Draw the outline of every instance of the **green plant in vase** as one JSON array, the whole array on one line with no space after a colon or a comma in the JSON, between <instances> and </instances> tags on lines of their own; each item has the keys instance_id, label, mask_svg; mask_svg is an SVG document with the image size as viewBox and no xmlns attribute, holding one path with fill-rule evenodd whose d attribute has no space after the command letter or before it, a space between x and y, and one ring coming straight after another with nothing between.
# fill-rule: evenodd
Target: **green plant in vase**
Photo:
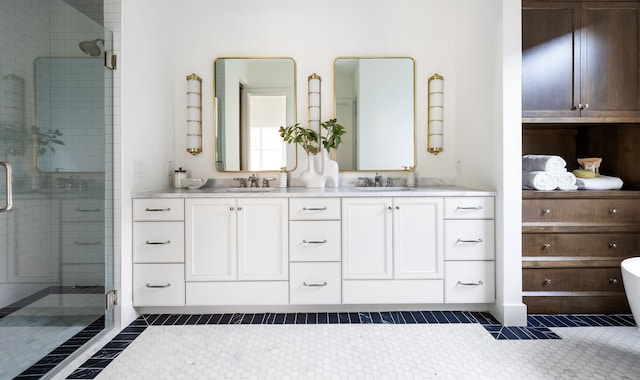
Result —
<instances>
[{"instance_id":1,"label":"green plant in vase","mask_svg":"<svg viewBox=\"0 0 640 380\"><path fill-rule=\"evenodd\" d=\"M319 133L311 129L300 126L300 123L290 126L285 127L281 126L279 132L284 141L288 143L297 143L304 149L306 153L314 155L320 152L323 146L329 152L333 149L337 149L342 141L342 135L346 132L344 127L337 123L337 119L331 119L320 124L325 133Z\"/></svg>"}]
</instances>

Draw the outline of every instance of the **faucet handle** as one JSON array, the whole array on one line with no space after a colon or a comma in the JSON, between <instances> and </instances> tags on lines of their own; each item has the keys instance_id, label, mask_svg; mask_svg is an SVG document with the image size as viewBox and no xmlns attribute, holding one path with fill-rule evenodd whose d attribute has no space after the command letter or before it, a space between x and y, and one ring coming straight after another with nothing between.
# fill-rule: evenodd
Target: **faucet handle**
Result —
<instances>
[{"instance_id":1,"label":"faucet handle","mask_svg":"<svg viewBox=\"0 0 640 380\"><path fill-rule=\"evenodd\" d=\"M247 179L243 178L232 178L235 180L239 181L239 187L241 188L245 188L247 184Z\"/></svg>"},{"instance_id":2,"label":"faucet handle","mask_svg":"<svg viewBox=\"0 0 640 380\"><path fill-rule=\"evenodd\" d=\"M271 177L264 177L263 180L263 187L270 187L270 185L269 181L275 180L275 178Z\"/></svg>"},{"instance_id":3,"label":"faucet handle","mask_svg":"<svg viewBox=\"0 0 640 380\"><path fill-rule=\"evenodd\" d=\"M364 181L364 185L365 187L369 187L373 186L374 182L375 181L371 178L367 177L358 177L359 180L363 180Z\"/></svg>"},{"instance_id":4,"label":"faucet handle","mask_svg":"<svg viewBox=\"0 0 640 380\"><path fill-rule=\"evenodd\" d=\"M388 177L386 180L386 187L393 187L395 185L394 182L396 180L401 179L397 177Z\"/></svg>"}]
</instances>

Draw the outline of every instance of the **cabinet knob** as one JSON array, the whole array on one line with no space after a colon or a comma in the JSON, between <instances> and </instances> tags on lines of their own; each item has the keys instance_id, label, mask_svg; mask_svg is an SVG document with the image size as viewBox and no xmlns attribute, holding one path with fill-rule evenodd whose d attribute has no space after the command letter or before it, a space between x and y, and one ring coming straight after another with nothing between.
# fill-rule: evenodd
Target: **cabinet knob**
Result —
<instances>
[{"instance_id":1,"label":"cabinet knob","mask_svg":"<svg viewBox=\"0 0 640 380\"><path fill-rule=\"evenodd\" d=\"M549 249L551 246L551 244L549 243L545 243L542 248L545 249Z\"/></svg>"},{"instance_id":2,"label":"cabinet knob","mask_svg":"<svg viewBox=\"0 0 640 380\"><path fill-rule=\"evenodd\" d=\"M614 285L618 283L618 280L615 278L610 278L609 281L609 283Z\"/></svg>"},{"instance_id":3,"label":"cabinet knob","mask_svg":"<svg viewBox=\"0 0 640 380\"><path fill-rule=\"evenodd\" d=\"M234 211L236 209L234 207L230 207L230 211Z\"/></svg>"},{"instance_id":4,"label":"cabinet knob","mask_svg":"<svg viewBox=\"0 0 640 380\"><path fill-rule=\"evenodd\" d=\"M401 208L398 206L395 207L397 211L398 210Z\"/></svg>"},{"instance_id":5,"label":"cabinet knob","mask_svg":"<svg viewBox=\"0 0 640 380\"><path fill-rule=\"evenodd\" d=\"M550 280L552 279L546 278L543 283L545 285L551 285L552 281Z\"/></svg>"},{"instance_id":6,"label":"cabinet knob","mask_svg":"<svg viewBox=\"0 0 640 380\"><path fill-rule=\"evenodd\" d=\"M242 211L242 207L237 207L238 212L239 211Z\"/></svg>"},{"instance_id":7,"label":"cabinet knob","mask_svg":"<svg viewBox=\"0 0 640 380\"><path fill-rule=\"evenodd\" d=\"M616 248L618 247L617 244L618 243L613 242L609 244L609 248Z\"/></svg>"},{"instance_id":8,"label":"cabinet knob","mask_svg":"<svg viewBox=\"0 0 640 380\"><path fill-rule=\"evenodd\" d=\"M609 213L613 215L616 214L617 214L618 210L614 208L613 208L609 210Z\"/></svg>"},{"instance_id":9,"label":"cabinet knob","mask_svg":"<svg viewBox=\"0 0 640 380\"><path fill-rule=\"evenodd\" d=\"M392 210L392 207L390 206L388 206L388 210Z\"/></svg>"},{"instance_id":10,"label":"cabinet knob","mask_svg":"<svg viewBox=\"0 0 640 380\"><path fill-rule=\"evenodd\" d=\"M544 215L551 213L551 210L549 209L543 209L542 212L542 214L546 214Z\"/></svg>"}]
</instances>

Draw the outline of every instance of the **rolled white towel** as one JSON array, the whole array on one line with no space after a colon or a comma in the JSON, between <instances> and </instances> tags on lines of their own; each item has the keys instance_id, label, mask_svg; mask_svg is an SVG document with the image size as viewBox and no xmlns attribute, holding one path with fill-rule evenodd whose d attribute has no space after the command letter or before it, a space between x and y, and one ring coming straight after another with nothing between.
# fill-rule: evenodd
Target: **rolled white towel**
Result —
<instances>
[{"instance_id":1,"label":"rolled white towel","mask_svg":"<svg viewBox=\"0 0 640 380\"><path fill-rule=\"evenodd\" d=\"M549 191L551 190L555 190L558 186L557 182L555 178L550 172L544 171L522 171L522 182L523 188L529 189Z\"/></svg>"},{"instance_id":2,"label":"rolled white towel","mask_svg":"<svg viewBox=\"0 0 640 380\"><path fill-rule=\"evenodd\" d=\"M621 178L609 176L602 175L592 178L577 178L576 182L578 189L585 190L617 190L622 188L623 182Z\"/></svg>"},{"instance_id":3,"label":"rolled white towel","mask_svg":"<svg viewBox=\"0 0 640 380\"><path fill-rule=\"evenodd\" d=\"M577 190L578 188L576 184L576 178L574 174L570 172L553 172L552 174L557 182L557 188L560 190Z\"/></svg>"},{"instance_id":4,"label":"rolled white towel","mask_svg":"<svg viewBox=\"0 0 640 380\"><path fill-rule=\"evenodd\" d=\"M566 161L562 157L554 155L526 155L522 157L522 170L529 172L537 171L560 172L566 172Z\"/></svg>"}]
</instances>

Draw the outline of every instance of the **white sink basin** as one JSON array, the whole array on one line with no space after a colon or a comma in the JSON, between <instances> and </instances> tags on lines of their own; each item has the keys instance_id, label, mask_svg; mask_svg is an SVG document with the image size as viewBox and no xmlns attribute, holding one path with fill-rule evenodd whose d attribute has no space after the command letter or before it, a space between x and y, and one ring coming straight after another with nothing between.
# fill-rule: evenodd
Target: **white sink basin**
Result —
<instances>
[{"instance_id":1,"label":"white sink basin","mask_svg":"<svg viewBox=\"0 0 640 380\"><path fill-rule=\"evenodd\" d=\"M221 193L259 193L270 192L274 190L275 188L266 187L260 188L241 188L237 187L239 188L222 188L214 190L214 192Z\"/></svg>"},{"instance_id":2,"label":"white sink basin","mask_svg":"<svg viewBox=\"0 0 640 380\"><path fill-rule=\"evenodd\" d=\"M357 187L355 188L359 191L372 192L380 192L399 191L407 191L411 189L407 187Z\"/></svg>"}]
</instances>

